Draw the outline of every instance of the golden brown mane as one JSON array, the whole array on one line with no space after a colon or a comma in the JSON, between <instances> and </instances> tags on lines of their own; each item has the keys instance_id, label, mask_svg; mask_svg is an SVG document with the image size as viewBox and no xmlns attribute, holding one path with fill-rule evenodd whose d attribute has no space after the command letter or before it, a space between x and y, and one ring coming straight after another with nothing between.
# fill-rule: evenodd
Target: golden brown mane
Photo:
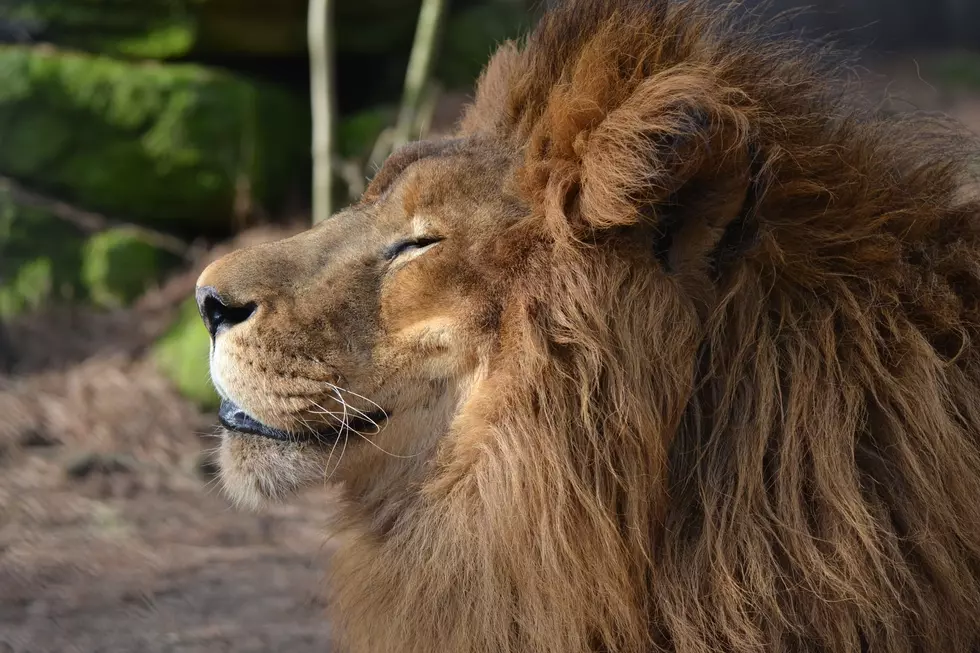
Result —
<instances>
[{"instance_id":1,"label":"golden brown mane","mask_svg":"<svg viewBox=\"0 0 980 653\"><path fill-rule=\"evenodd\" d=\"M980 205L960 198L970 142L936 123L880 118L856 105L812 54L694 3L574 0L548 15L522 47L507 44L493 57L458 136L510 150L516 163L509 176L533 215L501 240L513 249L502 277L499 347L430 466L363 492L345 513L349 538L334 561L335 612L343 642L358 651L579 653L583 652L975 652L980 646Z\"/></svg>"}]
</instances>

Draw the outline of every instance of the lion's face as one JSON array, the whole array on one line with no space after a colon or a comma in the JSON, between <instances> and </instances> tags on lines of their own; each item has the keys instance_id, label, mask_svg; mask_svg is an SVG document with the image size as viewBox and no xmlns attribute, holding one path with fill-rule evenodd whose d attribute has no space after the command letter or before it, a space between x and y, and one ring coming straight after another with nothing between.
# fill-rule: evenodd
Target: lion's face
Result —
<instances>
[{"instance_id":1,"label":"lion's face","mask_svg":"<svg viewBox=\"0 0 980 653\"><path fill-rule=\"evenodd\" d=\"M211 376L223 400L220 417L226 428L221 457L223 480L230 493L247 504L280 497L305 484L327 479L357 481L385 472L383 468L426 458L442 436L478 374L494 339L505 282L502 241L523 210L501 185L507 162L488 147L457 140L449 144L418 144L390 158L361 202L304 233L284 240L237 251L210 265L199 278L197 294L202 313L212 335Z\"/></svg>"}]
</instances>

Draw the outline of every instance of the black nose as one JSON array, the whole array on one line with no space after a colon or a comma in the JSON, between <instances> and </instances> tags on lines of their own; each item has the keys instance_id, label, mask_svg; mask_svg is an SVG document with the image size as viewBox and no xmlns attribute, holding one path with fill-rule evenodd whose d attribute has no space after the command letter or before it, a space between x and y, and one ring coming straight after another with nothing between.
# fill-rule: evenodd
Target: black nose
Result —
<instances>
[{"instance_id":1,"label":"black nose","mask_svg":"<svg viewBox=\"0 0 980 653\"><path fill-rule=\"evenodd\" d=\"M213 339L223 328L228 328L246 321L256 310L255 302L237 305L229 303L221 298L213 286L204 286L196 289L196 298L201 316Z\"/></svg>"}]
</instances>

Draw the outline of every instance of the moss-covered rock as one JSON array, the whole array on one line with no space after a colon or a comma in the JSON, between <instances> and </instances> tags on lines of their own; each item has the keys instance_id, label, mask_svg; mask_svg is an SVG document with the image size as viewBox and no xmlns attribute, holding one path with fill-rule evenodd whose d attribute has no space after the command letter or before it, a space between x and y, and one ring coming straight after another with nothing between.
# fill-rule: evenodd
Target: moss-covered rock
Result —
<instances>
[{"instance_id":1,"label":"moss-covered rock","mask_svg":"<svg viewBox=\"0 0 980 653\"><path fill-rule=\"evenodd\" d=\"M0 190L0 320L53 303L83 303L105 308L114 308L129 304L153 284L163 279L178 258L145 241L138 233L126 228L116 228L88 236L70 224L43 210L18 204L8 193Z\"/></svg>"},{"instance_id":2,"label":"moss-covered rock","mask_svg":"<svg viewBox=\"0 0 980 653\"><path fill-rule=\"evenodd\" d=\"M191 3L183 0L7 0L4 20L37 41L43 41L120 56L155 58L182 56L189 52L197 39L197 22L190 10Z\"/></svg>"},{"instance_id":3,"label":"moss-covered rock","mask_svg":"<svg viewBox=\"0 0 980 653\"><path fill-rule=\"evenodd\" d=\"M39 307L51 301L69 301L85 297L85 290L80 277L81 253L85 236L71 226L44 211L19 205L6 193L0 190L0 320Z\"/></svg>"},{"instance_id":4,"label":"moss-covered rock","mask_svg":"<svg viewBox=\"0 0 980 653\"><path fill-rule=\"evenodd\" d=\"M177 258L157 248L134 230L127 228L115 228L96 234L87 240L82 248L81 279L87 291L89 300L95 305L106 308L115 308L127 305L140 296L162 277L171 266L178 262Z\"/></svg>"},{"instance_id":5,"label":"moss-covered rock","mask_svg":"<svg viewBox=\"0 0 980 653\"><path fill-rule=\"evenodd\" d=\"M275 87L265 86L222 71L197 66L123 62L108 58L18 46L0 46L0 172L89 208L123 216L134 221L201 231L221 231L232 223L236 194L246 188L256 203L273 210L293 184L305 182L309 155L307 103Z\"/></svg>"},{"instance_id":6,"label":"moss-covered rock","mask_svg":"<svg viewBox=\"0 0 980 653\"><path fill-rule=\"evenodd\" d=\"M166 58L215 55L302 56L306 51L307 0L8 0L4 8L4 20L32 39L115 56L141 58ZM339 50L344 52L381 53L411 41L420 0L340 0L335 9L336 31Z\"/></svg>"},{"instance_id":7,"label":"moss-covered rock","mask_svg":"<svg viewBox=\"0 0 980 653\"><path fill-rule=\"evenodd\" d=\"M194 298L189 298L182 306L174 323L160 341L155 345L153 355L159 368L174 384L180 393L203 409L215 409L219 403L219 398L210 380L209 367L210 338L201 320Z\"/></svg>"}]
</instances>

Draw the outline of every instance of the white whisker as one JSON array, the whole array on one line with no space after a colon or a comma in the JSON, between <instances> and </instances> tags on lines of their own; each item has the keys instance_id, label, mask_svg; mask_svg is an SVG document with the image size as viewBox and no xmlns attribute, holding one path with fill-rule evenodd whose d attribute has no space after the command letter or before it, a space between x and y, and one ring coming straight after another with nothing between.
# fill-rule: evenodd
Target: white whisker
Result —
<instances>
[{"instance_id":1,"label":"white whisker","mask_svg":"<svg viewBox=\"0 0 980 653\"><path fill-rule=\"evenodd\" d=\"M362 400L370 404L387 419L388 417L387 413L382 406L370 399L353 391L339 387L332 383L328 383L338 394L342 393L346 393L354 397ZM343 401L342 397L340 401Z\"/></svg>"},{"instance_id":2,"label":"white whisker","mask_svg":"<svg viewBox=\"0 0 980 653\"><path fill-rule=\"evenodd\" d=\"M374 436L380 433L387 427L387 423L380 427L374 420L355 407L349 405L338 393L342 390L334 386L336 393L335 398L341 403L344 408L343 423L342 427L347 431L352 431L362 439L381 452L390 457L398 459L410 459L418 456L420 453L409 455L401 455L388 451L376 443L368 435ZM367 435L357 430L350 427L349 422L346 417L346 412L348 408L360 414L362 418L368 421L375 427L375 431ZM315 407L319 408L323 412L314 413L329 415L336 417L337 413L325 409L316 402L312 402Z\"/></svg>"},{"instance_id":3,"label":"white whisker","mask_svg":"<svg viewBox=\"0 0 980 653\"><path fill-rule=\"evenodd\" d=\"M333 385L334 392L331 398L345 406L345 410L350 410L357 414L359 418L370 423L376 430L370 435L375 435L381 432L384 427L378 424L376 420L370 415L346 402L340 393L344 390ZM379 408L380 412L384 415L384 419L387 420L388 416L386 412ZM328 413L331 411L324 411Z\"/></svg>"},{"instance_id":4,"label":"white whisker","mask_svg":"<svg viewBox=\"0 0 980 653\"><path fill-rule=\"evenodd\" d=\"M348 440L349 439L347 425L346 406L341 428L339 433L343 435L344 439L344 443L333 469L328 475L326 479L327 483L334 475L339 467L345 453ZM330 452L332 457L333 448ZM333 446L336 447L336 440Z\"/></svg>"}]
</instances>

